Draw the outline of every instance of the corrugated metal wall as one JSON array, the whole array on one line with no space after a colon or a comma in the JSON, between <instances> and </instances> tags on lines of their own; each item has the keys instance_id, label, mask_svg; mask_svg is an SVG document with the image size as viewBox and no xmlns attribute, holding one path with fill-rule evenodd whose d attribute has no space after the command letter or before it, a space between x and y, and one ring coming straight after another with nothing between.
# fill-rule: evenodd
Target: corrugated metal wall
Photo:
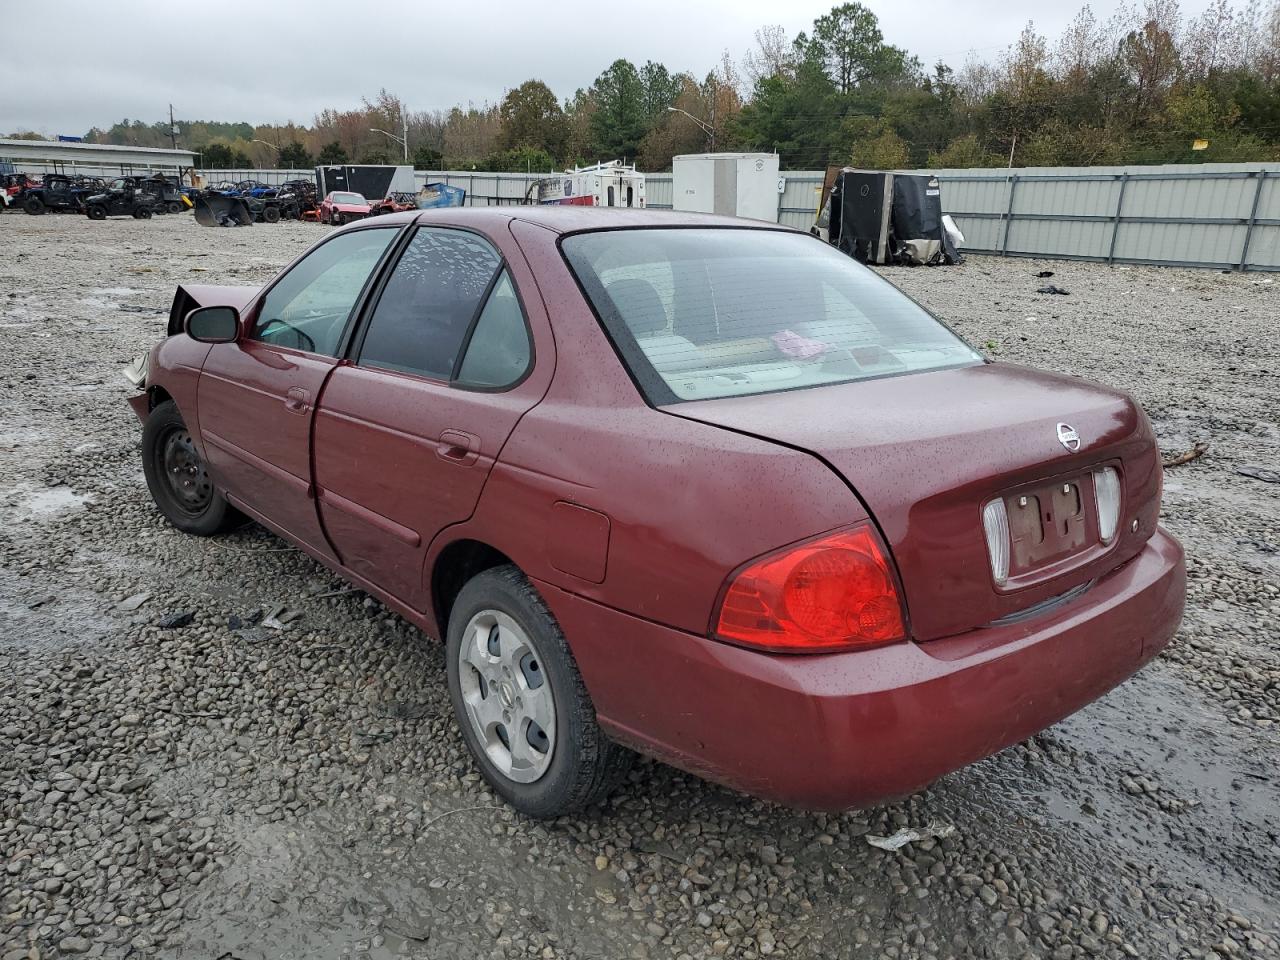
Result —
<instances>
[{"instance_id":1,"label":"corrugated metal wall","mask_svg":"<svg viewBox=\"0 0 1280 960\"><path fill-rule=\"evenodd\" d=\"M966 239L964 249L971 253L1251 270L1280 270L1280 166L1264 164L1209 164L1117 167L985 169L905 172L936 175L942 183L943 210L954 217ZM467 189L469 205L520 204L529 186L543 175L470 171L418 171L418 182L442 181ZM801 229L810 227L816 217L823 179L822 171L784 171L785 189L780 198L779 222ZM647 206L660 209L672 207L672 174L646 174ZM304 171L206 171L209 180L254 178L271 183L302 175Z\"/></svg>"},{"instance_id":2,"label":"corrugated metal wall","mask_svg":"<svg viewBox=\"0 0 1280 960\"><path fill-rule=\"evenodd\" d=\"M1280 167L1263 164L1208 164L1118 167L911 171L936 174L942 183L943 206L965 234L967 252L1225 269L1280 270Z\"/></svg>"}]
</instances>

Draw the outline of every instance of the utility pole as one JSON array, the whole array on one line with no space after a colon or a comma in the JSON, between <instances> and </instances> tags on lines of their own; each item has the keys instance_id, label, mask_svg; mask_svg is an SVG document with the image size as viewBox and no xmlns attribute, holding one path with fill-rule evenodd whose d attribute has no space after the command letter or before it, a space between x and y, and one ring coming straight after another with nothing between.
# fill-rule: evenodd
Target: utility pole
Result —
<instances>
[{"instance_id":1,"label":"utility pole","mask_svg":"<svg viewBox=\"0 0 1280 960\"><path fill-rule=\"evenodd\" d=\"M715 141L716 137L715 126L716 104L718 97L718 80L712 75L710 84L711 90L711 97L709 113L710 121L709 140L710 138L710 152L715 153Z\"/></svg>"},{"instance_id":2,"label":"utility pole","mask_svg":"<svg viewBox=\"0 0 1280 960\"><path fill-rule=\"evenodd\" d=\"M407 166L409 160L408 141L407 116L407 110L402 100L400 104L402 123L402 135L403 157L404 162Z\"/></svg>"},{"instance_id":3,"label":"utility pole","mask_svg":"<svg viewBox=\"0 0 1280 960\"><path fill-rule=\"evenodd\" d=\"M175 125L173 111L173 105L169 103L170 134L172 147L176 150L176 141L177 129Z\"/></svg>"}]
</instances>

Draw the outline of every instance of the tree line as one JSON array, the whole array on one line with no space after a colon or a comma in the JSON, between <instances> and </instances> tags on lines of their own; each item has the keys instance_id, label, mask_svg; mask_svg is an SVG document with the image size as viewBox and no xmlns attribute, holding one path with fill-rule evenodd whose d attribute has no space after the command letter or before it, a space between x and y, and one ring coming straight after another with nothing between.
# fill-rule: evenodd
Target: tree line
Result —
<instances>
[{"instance_id":1,"label":"tree line","mask_svg":"<svg viewBox=\"0 0 1280 960\"><path fill-rule=\"evenodd\" d=\"M544 172L579 163L621 158L653 171L669 169L673 155L711 150L776 150L787 169L815 169L836 162L876 168L1014 166L1280 160L1280 0L1247 0L1240 6L1217 0L1200 16L1183 17L1175 0L1144 0L1100 21L1086 5L1058 38L1044 37L1032 24L994 61L971 56L957 68L939 61L928 68L908 50L886 43L875 14L858 2L840 4L793 38L777 25L758 29L753 49L736 60L727 53L701 77L651 61L639 66L619 58L586 87L561 100L541 79L525 80L495 104L456 106L446 111L406 111L402 99L386 90L350 109L326 108L308 126L178 121L180 145L200 152L204 168L312 166L316 162L400 163L402 146L375 128L399 135L407 123L411 162L420 169L473 169ZM87 141L166 147L170 142L168 122L125 121L88 132Z\"/></svg>"}]
</instances>

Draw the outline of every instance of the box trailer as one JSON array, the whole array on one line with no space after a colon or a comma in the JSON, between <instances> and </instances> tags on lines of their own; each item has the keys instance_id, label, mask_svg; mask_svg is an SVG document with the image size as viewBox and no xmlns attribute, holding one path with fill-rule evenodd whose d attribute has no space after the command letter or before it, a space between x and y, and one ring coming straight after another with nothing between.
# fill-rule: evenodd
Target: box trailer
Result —
<instances>
[{"instance_id":1,"label":"box trailer","mask_svg":"<svg viewBox=\"0 0 1280 960\"><path fill-rule=\"evenodd\" d=\"M321 198L334 191L350 191L360 194L370 201L383 199L394 193L417 193L413 166L391 165L322 165L315 168L318 193Z\"/></svg>"},{"instance_id":2,"label":"box trailer","mask_svg":"<svg viewBox=\"0 0 1280 960\"><path fill-rule=\"evenodd\" d=\"M828 170L827 194L812 232L861 262L875 264L931 264L959 262L958 243L964 240L952 222L942 214L940 183L936 177L846 167Z\"/></svg>"},{"instance_id":3,"label":"box trailer","mask_svg":"<svg viewBox=\"0 0 1280 960\"><path fill-rule=\"evenodd\" d=\"M675 210L721 214L777 222L779 213L779 199L784 183L779 173L779 159L776 154L754 153L716 153L677 156L673 158L673 206Z\"/></svg>"}]
</instances>

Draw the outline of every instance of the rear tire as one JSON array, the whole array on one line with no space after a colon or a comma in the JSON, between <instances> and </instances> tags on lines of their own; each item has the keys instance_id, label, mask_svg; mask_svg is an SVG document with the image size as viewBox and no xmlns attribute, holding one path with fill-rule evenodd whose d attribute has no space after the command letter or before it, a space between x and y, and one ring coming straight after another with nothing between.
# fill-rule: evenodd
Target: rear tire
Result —
<instances>
[{"instance_id":1,"label":"rear tire","mask_svg":"<svg viewBox=\"0 0 1280 960\"><path fill-rule=\"evenodd\" d=\"M536 590L514 565L504 565L479 573L463 587L452 606L447 633L447 675L452 704L465 741L487 782L513 807L532 818L552 818L581 809L604 799L624 777L635 755L607 738L597 723L595 709L561 630Z\"/></svg>"},{"instance_id":2,"label":"rear tire","mask_svg":"<svg viewBox=\"0 0 1280 960\"><path fill-rule=\"evenodd\" d=\"M207 536L223 532L243 522L243 518L214 487L175 402L169 399L155 407L144 424L142 442L143 468L149 490L162 515L174 526L186 533Z\"/></svg>"},{"instance_id":3,"label":"rear tire","mask_svg":"<svg viewBox=\"0 0 1280 960\"><path fill-rule=\"evenodd\" d=\"M45 213L46 209L45 205L41 199L37 197L29 197L24 202L23 206L26 213L30 215L41 215Z\"/></svg>"},{"instance_id":4,"label":"rear tire","mask_svg":"<svg viewBox=\"0 0 1280 960\"><path fill-rule=\"evenodd\" d=\"M281 214L279 208L271 206L267 206L263 211L263 219L266 223L273 224L278 223L281 218Z\"/></svg>"},{"instance_id":5,"label":"rear tire","mask_svg":"<svg viewBox=\"0 0 1280 960\"><path fill-rule=\"evenodd\" d=\"M182 204L176 201L171 201L166 206L167 212L171 214L178 214L184 211Z\"/></svg>"},{"instance_id":6,"label":"rear tire","mask_svg":"<svg viewBox=\"0 0 1280 960\"><path fill-rule=\"evenodd\" d=\"M106 209L100 206L92 205L86 211L88 218L94 220L104 220L107 215Z\"/></svg>"}]
</instances>

